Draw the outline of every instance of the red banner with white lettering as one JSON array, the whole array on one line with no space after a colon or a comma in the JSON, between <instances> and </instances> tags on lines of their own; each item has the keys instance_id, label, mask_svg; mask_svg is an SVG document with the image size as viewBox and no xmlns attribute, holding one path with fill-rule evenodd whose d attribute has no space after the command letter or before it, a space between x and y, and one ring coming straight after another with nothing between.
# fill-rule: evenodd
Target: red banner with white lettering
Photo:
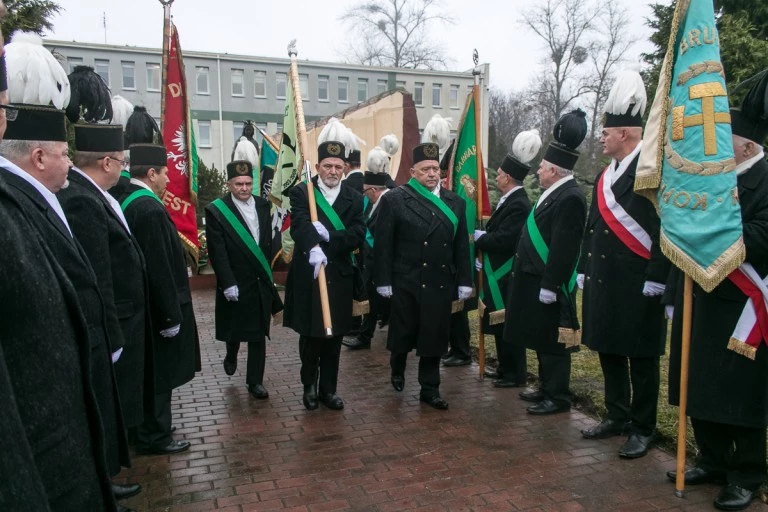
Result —
<instances>
[{"instance_id":1,"label":"red banner with white lettering","mask_svg":"<svg viewBox=\"0 0 768 512\"><path fill-rule=\"evenodd\" d=\"M167 153L167 162L169 182L163 201L175 224L180 237L186 248L197 258L199 242L196 215L196 179L195 164L196 150L191 132L190 120L182 55L176 26L171 25L171 35L167 60L165 96L165 115L162 130Z\"/></svg>"}]
</instances>

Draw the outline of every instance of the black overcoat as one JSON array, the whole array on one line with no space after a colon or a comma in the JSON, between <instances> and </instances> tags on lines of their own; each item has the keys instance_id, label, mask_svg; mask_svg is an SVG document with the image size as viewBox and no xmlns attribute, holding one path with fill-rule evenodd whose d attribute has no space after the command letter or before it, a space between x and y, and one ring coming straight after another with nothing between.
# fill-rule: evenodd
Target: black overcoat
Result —
<instances>
[{"instance_id":1,"label":"black overcoat","mask_svg":"<svg viewBox=\"0 0 768 512\"><path fill-rule=\"evenodd\" d=\"M565 344L559 342L559 326L574 328L578 326L575 308L575 293L565 294L562 287L568 284L576 267L582 240L587 211L585 198L575 180L569 180L561 185L535 207L534 217L542 237L549 249L548 262L544 264L533 246L527 226L523 229L517 248L512 279L507 298L504 334L505 341L545 353L563 353L566 349ZM557 292L557 301L552 304L543 304L538 300L542 288Z\"/></svg>"},{"instance_id":2,"label":"black overcoat","mask_svg":"<svg viewBox=\"0 0 768 512\"><path fill-rule=\"evenodd\" d=\"M768 426L768 349L762 340L754 361L729 349L727 345L747 300L746 296L727 278L710 293L706 293L694 282L693 301L693 314L688 389L688 415L694 418L726 424L757 428ZM768 163L763 159L745 173L737 178L747 262L752 264L761 277L768 275ZM682 272L675 270L671 279L675 286L668 286L669 294L665 294L665 302L674 295L674 311L670 349L669 388L669 403L679 405L680 357L682 330L683 279Z\"/></svg>"},{"instance_id":3,"label":"black overcoat","mask_svg":"<svg viewBox=\"0 0 768 512\"><path fill-rule=\"evenodd\" d=\"M215 308L215 333L216 339L227 342L263 342L265 336L269 335L272 314L282 309L282 303L272 280L232 226L215 206L209 205L205 208L206 226L206 235L210 260L216 274L217 286ZM253 196L259 227L259 246L267 259L270 253L272 241L270 203L259 196ZM246 231L250 233L248 226L234 202L230 193L221 198ZM238 285L239 296L237 301L231 302L226 300L222 290Z\"/></svg>"},{"instance_id":4,"label":"black overcoat","mask_svg":"<svg viewBox=\"0 0 768 512\"><path fill-rule=\"evenodd\" d=\"M381 204L373 209L374 204L369 206L369 211L366 213L367 217L365 221L367 230L366 239L363 244L363 281L367 283L371 282L375 284L375 260L374 247L370 245L367 239L369 233L372 242L375 237L377 223Z\"/></svg>"},{"instance_id":5,"label":"black overcoat","mask_svg":"<svg viewBox=\"0 0 768 512\"><path fill-rule=\"evenodd\" d=\"M342 181L342 184L350 187L356 191L361 194L363 193L364 183L364 173L361 171L357 172L351 173Z\"/></svg>"},{"instance_id":6,"label":"black overcoat","mask_svg":"<svg viewBox=\"0 0 768 512\"><path fill-rule=\"evenodd\" d=\"M0 281L0 296L5 297L0 325L0 450L0 511L28 511L116 510L105 459L103 430L91 380L89 359L91 354L86 327L75 291L55 257L3 182L4 172L0 172L0 264L7 274Z\"/></svg>"},{"instance_id":7,"label":"black overcoat","mask_svg":"<svg viewBox=\"0 0 768 512\"><path fill-rule=\"evenodd\" d=\"M72 169L69 173L69 187L59 192L58 197L74 235L82 247L95 273L107 314L107 330L112 344L123 347L123 351L114 368L124 420L127 427L137 426L142 423L145 411L152 411L150 399L153 395L151 370L145 374L145 362L153 351L146 341L150 333L149 319L146 313L146 272L143 256L136 241L123 224L102 193L93 183Z\"/></svg>"},{"instance_id":8,"label":"black overcoat","mask_svg":"<svg viewBox=\"0 0 768 512\"><path fill-rule=\"evenodd\" d=\"M365 232L362 195L347 186L341 186L339 194L332 206L344 224L346 230L336 230L321 209L317 207L318 219L330 233L330 242L323 242L310 220L306 183L300 183L290 191L291 217L291 235L295 242L295 248L286 283L284 324L303 336L324 337L324 332L318 287L315 280L313 267L309 263L309 253L311 248L318 244L325 254L328 261L325 271L332 320L333 336L346 334L351 326L354 274L359 271L352 263L351 253L362 244ZM314 193L321 194L319 187L315 186ZM317 184L317 176L312 181Z\"/></svg>"},{"instance_id":9,"label":"black overcoat","mask_svg":"<svg viewBox=\"0 0 768 512\"><path fill-rule=\"evenodd\" d=\"M87 334L91 349L90 373L104 426L108 467L113 475L120 471L120 466L130 467L130 460L111 354L118 349L119 345L112 347L107 328L107 314L95 274L83 249L42 195L25 179L6 171L0 171L33 225L54 255L74 287L87 325Z\"/></svg>"},{"instance_id":10,"label":"black overcoat","mask_svg":"<svg viewBox=\"0 0 768 512\"><path fill-rule=\"evenodd\" d=\"M199 342L183 249L174 224L164 206L152 197L142 196L132 202L123 212L145 258L148 280L149 313L153 331L152 336L154 355L154 380L156 392L167 392L190 381L201 367ZM179 334L171 338L161 336L160 331L177 325L181 326ZM130 184L124 197L117 199L121 202L141 186Z\"/></svg>"},{"instance_id":11,"label":"black overcoat","mask_svg":"<svg viewBox=\"0 0 768 512\"><path fill-rule=\"evenodd\" d=\"M617 202L651 237L651 259L647 260L631 251L612 231L600 213L597 199L599 179L605 171L601 172L596 179L579 263L580 273L585 274L582 309L583 330L582 341L585 345L598 352L631 357L650 357L664 354L667 323L660 297L646 297L642 294L645 281L665 283L669 272L669 263L662 253L659 244L660 221L652 203L645 198L634 193L633 188L638 157L636 157L612 187Z\"/></svg>"},{"instance_id":12,"label":"black overcoat","mask_svg":"<svg viewBox=\"0 0 768 512\"><path fill-rule=\"evenodd\" d=\"M516 247L526 220L531 209L531 203L524 188L520 188L514 192L493 212L486 226L486 233L475 242L475 249L488 255L489 262L494 270L498 269L514 256ZM484 278L483 289L485 298L486 313L483 317L483 324L484 332L501 335L503 331L503 324L489 325L489 312L494 310L491 300L491 294L487 278L487 273L490 269L483 267L483 274ZM511 271L498 280L502 300L505 299L512 273Z\"/></svg>"},{"instance_id":13,"label":"black overcoat","mask_svg":"<svg viewBox=\"0 0 768 512\"><path fill-rule=\"evenodd\" d=\"M393 289L387 347L392 353L405 353L415 348L418 356L435 357L447 352L452 301L458 297L458 286L472 286L469 258L469 247L464 200L450 190L440 188L440 198L454 213L459 220L456 232L447 217L429 201L421 196L409 185L403 185L381 196L374 243L375 263L374 277L377 287L389 286Z\"/></svg>"}]
</instances>

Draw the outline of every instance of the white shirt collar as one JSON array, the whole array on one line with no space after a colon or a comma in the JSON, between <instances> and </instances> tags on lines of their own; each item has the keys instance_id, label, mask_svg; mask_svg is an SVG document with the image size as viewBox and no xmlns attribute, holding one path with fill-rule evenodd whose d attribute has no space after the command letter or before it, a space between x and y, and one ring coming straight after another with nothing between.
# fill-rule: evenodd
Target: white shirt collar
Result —
<instances>
[{"instance_id":1,"label":"white shirt collar","mask_svg":"<svg viewBox=\"0 0 768 512\"><path fill-rule=\"evenodd\" d=\"M368 216L369 217L371 216L381 202L381 197L391 190L387 188L382 192L377 201L373 204L369 213Z\"/></svg>"},{"instance_id":2,"label":"white shirt collar","mask_svg":"<svg viewBox=\"0 0 768 512\"><path fill-rule=\"evenodd\" d=\"M734 170L735 170L737 176L744 174L746 172L754 165L759 161L765 157L764 153L761 148L760 153L753 157L737 165Z\"/></svg>"},{"instance_id":3,"label":"white shirt collar","mask_svg":"<svg viewBox=\"0 0 768 512\"><path fill-rule=\"evenodd\" d=\"M25 180L37 190L57 215L72 236L72 232L56 195L49 190L35 178L6 158L0 155L0 167L13 174Z\"/></svg>"},{"instance_id":4,"label":"white shirt collar","mask_svg":"<svg viewBox=\"0 0 768 512\"><path fill-rule=\"evenodd\" d=\"M608 168L609 175L612 185L625 173L627 169L640 152L642 148L642 139L633 150L632 152L619 162L614 158Z\"/></svg>"},{"instance_id":5,"label":"white shirt collar","mask_svg":"<svg viewBox=\"0 0 768 512\"><path fill-rule=\"evenodd\" d=\"M87 174L78 168L73 166L72 170L76 172L90 182L105 198L113 210L120 220L127 232L130 234L130 230L119 203L109 194L105 191Z\"/></svg>"},{"instance_id":6,"label":"white shirt collar","mask_svg":"<svg viewBox=\"0 0 768 512\"><path fill-rule=\"evenodd\" d=\"M333 205L340 192L341 188L341 181L335 188L330 188L324 184L322 180L318 177L317 184L318 182L318 188L322 191L323 195L330 205Z\"/></svg>"},{"instance_id":7,"label":"white shirt collar","mask_svg":"<svg viewBox=\"0 0 768 512\"><path fill-rule=\"evenodd\" d=\"M154 193L150 187L147 184L140 180L135 178L130 178L130 183L144 188Z\"/></svg>"},{"instance_id":8,"label":"white shirt collar","mask_svg":"<svg viewBox=\"0 0 768 512\"><path fill-rule=\"evenodd\" d=\"M521 186L515 186L501 197L498 202L497 209L506 201L506 199L519 189L524 188Z\"/></svg>"},{"instance_id":9,"label":"white shirt collar","mask_svg":"<svg viewBox=\"0 0 768 512\"><path fill-rule=\"evenodd\" d=\"M252 236L258 243L260 235L257 214L255 208L255 201L252 195L247 201L242 201L238 199L231 193L231 197L236 207L243 217Z\"/></svg>"},{"instance_id":10,"label":"white shirt collar","mask_svg":"<svg viewBox=\"0 0 768 512\"><path fill-rule=\"evenodd\" d=\"M440 192L441 186L439 182L435 189L431 191L433 194L439 198L440 196Z\"/></svg>"},{"instance_id":11,"label":"white shirt collar","mask_svg":"<svg viewBox=\"0 0 768 512\"><path fill-rule=\"evenodd\" d=\"M359 173L357 174L362 174L362 170L360 169L354 169L356 170L352 170L347 174L345 179L354 174Z\"/></svg>"},{"instance_id":12,"label":"white shirt collar","mask_svg":"<svg viewBox=\"0 0 768 512\"><path fill-rule=\"evenodd\" d=\"M254 207L255 203L255 201L251 195L248 200L244 201L239 200L234 194L230 193L233 201L236 204L242 205L244 207Z\"/></svg>"},{"instance_id":13,"label":"white shirt collar","mask_svg":"<svg viewBox=\"0 0 768 512\"><path fill-rule=\"evenodd\" d=\"M554 191L565 183L574 179L574 177L572 174L562 178L556 182L544 191L538 200L537 205L541 205L547 197L553 193Z\"/></svg>"}]
</instances>

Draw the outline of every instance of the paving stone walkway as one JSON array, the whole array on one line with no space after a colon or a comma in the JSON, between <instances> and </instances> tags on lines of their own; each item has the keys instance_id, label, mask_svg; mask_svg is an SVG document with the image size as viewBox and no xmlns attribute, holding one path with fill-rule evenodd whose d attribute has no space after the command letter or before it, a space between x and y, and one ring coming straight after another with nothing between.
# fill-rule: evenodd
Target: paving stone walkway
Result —
<instances>
[{"instance_id":1,"label":"paving stone walkway","mask_svg":"<svg viewBox=\"0 0 768 512\"><path fill-rule=\"evenodd\" d=\"M213 339L213 290L193 292L203 355L203 370L193 381L174 392L173 409L176 437L193 442L190 451L172 456L134 456L134 468L122 472L118 481L141 482L145 491L122 504L140 511L219 511L234 512L281 510L316 512L340 510L390 512L407 511L586 511L714 510L711 504L719 489L711 485L689 488L685 499L676 499L664 473L675 465L673 456L657 449L638 461L620 460L616 454L622 440L586 441L579 431L595 421L577 411L541 418L528 416L516 389L497 389L478 379L477 365L442 369L441 395L450 403L449 411L437 411L418 402L417 359L410 355L405 390L398 394L390 386L386 331L377 331L372 350L352 352L342 347L339 394L347 404L341 413L324 408L308 412L301 403L302 388L299 377L298 336L288 329L275 328L268 344L265 385L270 394L269 400L250 399L245 386L245 346L241 351L237 374L229 378L223 371L224 344ZM749 510L762 510L762 505L755 502Z\"/></svg>"}]
</instances>

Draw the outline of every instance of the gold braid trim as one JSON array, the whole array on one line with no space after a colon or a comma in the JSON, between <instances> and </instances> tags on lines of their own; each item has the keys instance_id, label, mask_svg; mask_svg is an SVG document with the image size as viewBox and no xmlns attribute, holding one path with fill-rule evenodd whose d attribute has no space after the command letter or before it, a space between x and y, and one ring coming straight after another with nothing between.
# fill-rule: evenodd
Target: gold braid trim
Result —
<instances>
[{"instance_id":1,"label":"gold braid trim","mask_svg":"<svg viewBox=\"0 0 768 512\"><path fill-rule=\"evenodd\" d=\"M569 328L559 327L559 337L558 342L564 344L567 348L579 346L581 343L581 330L576 330Z\"/></svg>"},{"instance_id":2,"label":"gold braid trim","mask_svg":"<svg viewBox=\"0 0 768 512\"><path fill-rule=\"evenodd\" d=\"M463 311L464 307L464 301L462 300L453 300L451 304L451 314L454 314Z\"/></svg>"},{"instance_id":3,"label":"gold braid trim","mask_svg":"<svg viewBox=\"0 0 768 512\"><path fill-rule=\"evenodd\" d=\"M744 261L746 252L742 235L708 267L704 269L682 250L673 243L662 230L660 234L660 244L663 254L676 266L688 275L708 293L710 292Z\"/></svg>"},{"instance_id":4,"label":"gold braid trim","mask_svg":"<svg viewBox=\"0 0 768 512\"><path fill-rule=\"evenodd\" d=\"M186 252L189 253L196 267L198 266L199 256L199 249L196 244L191 241L184 235L181 232L177 231L177 233L183 245Z\"/></svg>"},{"instance_id":5,"label":"gold braid trim","mask_svg":"<svg viewBox=\"0 0 768 512\"><path fill-rule=\"evenodd\" d=\"M720 161L694 162L683 157L673 149L669 141L665 141L664 146L666 157L669 163L676 171L688 174L693 174L701 176L710 176L732 172L736 166L735 158L730 158Z\"/></svg>"},{"instance_id":6,"label":"gold braid trim","mask_svg":"<svg viewBox=\"0 0 768 512\"><path fill-rule=\"evenodd\" d=\"M506 310L502 309L489 313L489 325L496 325L504 323L505 319L505 311Z\"/></svg>"},{"instance_id":7,"label":"gold braid trim","mask_svg":"<svg viewBox=\"0 0 768 512\"><path fill-rule=\"evenodd\" d=\"M353 300L352 303L352 317L361 316L369 313L370 309L370 304L368 300L363 301L359 301Z\"/></svg>"},{"instance_id":8,"label":"gold braid trim","mask_svg":"<svg viewBox=\"0 0 768 512\"><path fill-rule=\"evenodd\" d=\"M727 348L735 352L752 360L755 360L756 356L757 349L749 345L734 338L730 338Z\"/></svg>"},{"instance_id":9,"label":"gold braid trim","mask_svg":"<svg viewBox=\"0 0 768 512\"><path fill-rule=\"evenodd\" d=\"M688 71L682 73L678 75L677 86L683 86L691 79L705 73L719 73L725 81L725 76L723 67L721 63L717 61L705 61L688 66Z\"/></svg>"}]
</instances>

